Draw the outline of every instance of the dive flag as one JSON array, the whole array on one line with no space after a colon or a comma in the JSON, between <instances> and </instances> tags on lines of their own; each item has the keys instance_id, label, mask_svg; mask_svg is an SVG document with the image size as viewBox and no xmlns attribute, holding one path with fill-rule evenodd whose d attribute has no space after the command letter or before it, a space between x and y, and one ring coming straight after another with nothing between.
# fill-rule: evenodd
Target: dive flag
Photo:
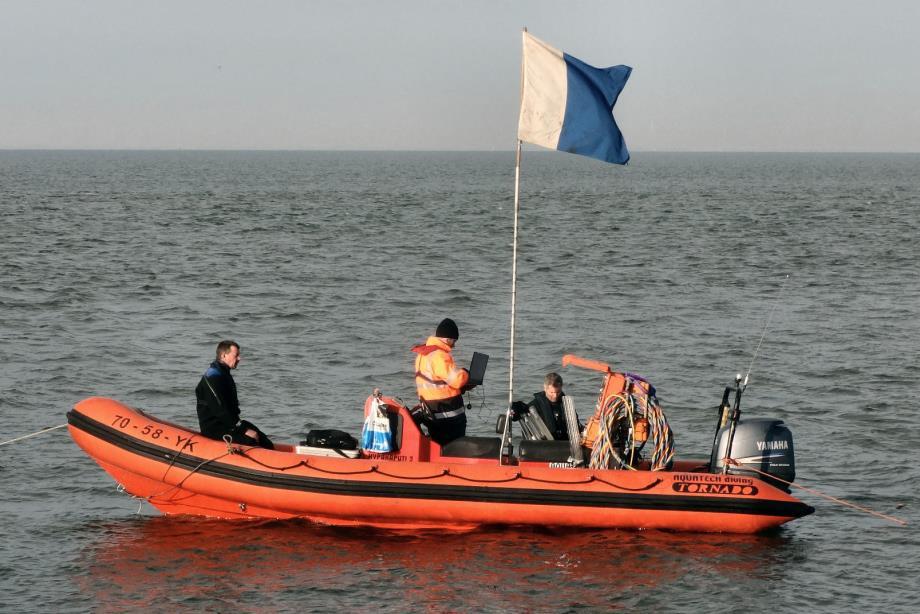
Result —
<instances>
[{"instance_id":1,"label":"dive flag","mask_svg":"<svg viewBox=\"0 0 920 614\"><path fill-rule=\"evenodd\" d=\"M605 68L595 68L546 44L525 31L523 38L522 95L518 133L519 140L549 148L587 156L617 164L626 164L630 157L622 135L613 117L612 110L631 73L631 67L621 65Z\"/></svg>"}]
</instances>

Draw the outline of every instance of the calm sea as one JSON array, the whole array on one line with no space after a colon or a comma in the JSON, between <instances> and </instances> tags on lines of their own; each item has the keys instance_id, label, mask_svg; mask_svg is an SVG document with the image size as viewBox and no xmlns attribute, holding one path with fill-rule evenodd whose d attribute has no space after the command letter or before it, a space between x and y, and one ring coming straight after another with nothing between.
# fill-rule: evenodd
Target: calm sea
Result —
<instances>
[{"instance_id":1,"label":"calm sea","mask_svg":"<svg viewBox=\"0 0 920 614\"><path fill-rule=\"evenodd\" d=\"M794 433L800 484L909 521L902 527L800 491L817 512L768 535L738 536L635 532L481 531L470 534L398 534L334 529L295 522L235 523L164 517L129 497L60 430L0 447L0 610L13 612L82 611L470 611L915 612L917 598L920 419L920 155L636 153L626 169L562 154L525 152L522 170L514 397L527 398L568 352L647 376L656 386L682 455L708 455L721 389L751 365L745 415L783 418ZM507 400L514 159L509 153L88 152L0 152L0 442L64 422L67 409L90 394L110 396L169 420L195 426L193 389L222 337L241 343L243 359L236 374L244 415L279 440L295 441L309 428L360 429L362 401L375 388L412 399L411 348L448 315L460 324L459 360L478 350L492 356L485 385L473 395L469 433L488 434ZM600 381L593 372L560 370L582 416L590 414Z\"/></svg>"}]
</instances>

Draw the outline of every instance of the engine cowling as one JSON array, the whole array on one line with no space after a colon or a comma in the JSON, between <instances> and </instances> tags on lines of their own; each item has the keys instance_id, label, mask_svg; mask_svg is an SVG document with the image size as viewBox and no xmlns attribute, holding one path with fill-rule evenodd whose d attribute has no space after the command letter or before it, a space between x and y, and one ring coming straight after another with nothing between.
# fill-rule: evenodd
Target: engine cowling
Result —
<instances>
[{"instance_id":1,"label":"engine cowling","mask_svg":"<svg viewBox=\"0 0 920 614\"><path fill-rule=\"evenodd\" d=\"M760 478L789 492L788 482L793 482L795 478L794 445L791 432L784 424L782 420L766 418L740 419L736 426L729 457L740 463L740 466L729 464L728 473L735 475L744 475ZM718 431L711 456L710 467L713 472L719 472L723 470L730 427L726 425Z\"/></svg>"}]
</instances>

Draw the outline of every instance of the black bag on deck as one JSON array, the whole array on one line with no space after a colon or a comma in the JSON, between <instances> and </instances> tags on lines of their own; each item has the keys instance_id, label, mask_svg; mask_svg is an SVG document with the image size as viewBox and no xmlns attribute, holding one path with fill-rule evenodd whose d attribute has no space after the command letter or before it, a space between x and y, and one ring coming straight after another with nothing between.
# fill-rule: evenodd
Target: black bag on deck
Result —
<instances>
[{"instance_id":1,"label":"black bag on deck","mask_svg":"<svg viewBox=\"0 0 920 614\"><path fill-rule=\"evenodd\" d=\"M321 429L319 430L310 430L306 436L306 440L301 442L301 445L312 447L337 449L348 450L356 450L358 447L358 440L346 432L334 429Z\"/></svg>"}]
</instances>

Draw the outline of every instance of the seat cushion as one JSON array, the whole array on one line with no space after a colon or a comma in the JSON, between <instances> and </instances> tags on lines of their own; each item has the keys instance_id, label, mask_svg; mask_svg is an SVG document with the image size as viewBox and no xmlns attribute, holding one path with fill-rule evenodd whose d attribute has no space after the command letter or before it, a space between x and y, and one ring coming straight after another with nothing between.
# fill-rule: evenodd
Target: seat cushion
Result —
<instances>
[{"instance_id":1,"label":"seat cushion","mask_svg":"<svg viewBox=\"0 0 920 614\"><path fill-rule=\"evenodd\" d=\"M493 437L460 437L442 446L441 455L443 457L486 458L494 458L498 460L501 447L501 438Z\"/></svg>"},{"instance_id":2,"label":"seat cushion","mask_svg":"<svg viewBox=\"0 0 920 614\"><path fill-rule=\"evenodd\" d=\"M524 440L520 442L519 455L520 462L566 462L571 455L569 440L551 440L547 441L535 440Z\"/></svg>"}]
</instances>

